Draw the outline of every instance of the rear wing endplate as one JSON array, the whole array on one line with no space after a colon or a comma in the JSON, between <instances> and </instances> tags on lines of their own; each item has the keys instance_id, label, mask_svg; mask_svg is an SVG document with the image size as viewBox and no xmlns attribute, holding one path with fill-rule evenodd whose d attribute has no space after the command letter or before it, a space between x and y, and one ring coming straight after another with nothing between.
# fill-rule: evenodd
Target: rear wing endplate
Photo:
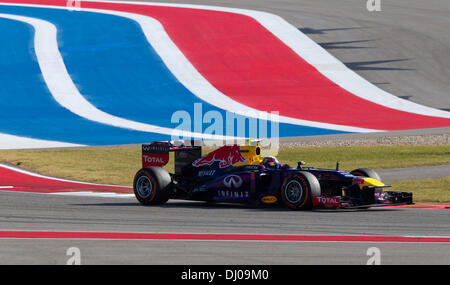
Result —
<instances>
[{"instance_id":1,"label":"rear wing endplate","mask_svg":"<svg viewBox=\"0 0 450 285\"><path fill-rule=\"evenodd\" d=\"M169 161L169 152L174 152L175 171L176 175L181 173L181 168L188 164L190 164L202 156L202 150L201 146L196 146L192 141L190 146L186 146L183 142L173 143L175 142L165 142L157 141L149 144L142 144L142 168L153 166L161 167L166 165Z\"/></svg>"}]
</instances>

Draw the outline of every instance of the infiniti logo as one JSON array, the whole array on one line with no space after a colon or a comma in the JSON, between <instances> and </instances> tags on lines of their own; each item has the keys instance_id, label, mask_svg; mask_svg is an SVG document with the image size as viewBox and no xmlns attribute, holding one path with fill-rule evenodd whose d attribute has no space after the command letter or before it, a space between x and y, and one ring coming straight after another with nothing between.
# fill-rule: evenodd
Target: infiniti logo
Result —
<instances>
[{"instance_id":1,"label":"infiniti logo","mask_svg":"<svg viewBox=\"0 0 450 285\"><path fill-rule=\"evenodd\" d=\"M235 188L239 188L242 184L243 182L240 176L236 175L230 175L226 177L225 177L223 181L224 185L228 188L232 188L232 186Z\"/></svg>"}]
</instances>

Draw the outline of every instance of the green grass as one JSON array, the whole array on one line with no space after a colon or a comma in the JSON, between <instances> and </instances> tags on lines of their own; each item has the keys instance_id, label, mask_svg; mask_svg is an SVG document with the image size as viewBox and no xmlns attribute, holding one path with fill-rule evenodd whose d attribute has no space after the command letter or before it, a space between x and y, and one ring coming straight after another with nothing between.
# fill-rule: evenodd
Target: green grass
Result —
<instances>
[{"instance_id":1,"label":"green grass","mask_svg":"<svg viewBox=\"0 0 450 285\"><path fill-rule=\"evenodd\" d=\"M131 185L135 174L140 169L141 163L141 157L140 148L136 147L125 147L123 148L105 148L73 149L41 150L30 150L0 151L0 161L9 163L27 169L35 171L42 174L70 179L100 183L122 185Z\"/></svg>"},{"instance_id":2,"label":"green grass","mask_svg":"<svg viewBox=\"0 0 450 285\"><path fill-rule=\"evenodd\" d=\"M69 149L0 151L0 161L8 163L46 175L84 181L121 185L132 185L132 181L135 174L141 167L141 147L121 147L119 148L91 148ZM302 160L307 162L307 166L330 168L335 169L336 161L340 161L340 169L351 170L362 167L366 167L374 169L450 164L450 145L444 146L363 146L341 147L321 147L287 148L281 149L277 157L283 163L287 163L294 167L297 165L297 161ZM402 191L409 191L414 190L416 199L422 199L422 201L449 201L450 177L445 178L412 180L392 182L395 190ZM173 164L169 164L166 169L173 171Z\"/></svg>"},{"instance_id":3,"label":"green grass","mask_svg":"<svg viewBox=\"0 0 450 285\"><path fill-rule=\"evenodd\" d=\"M329 168L334 168L338 160L340 164L340 168L347 170L363 167L376 169L385 168L396 168L433 165L450 164L450 145L444 146L362 146L340 147L317 147L295 148L286 148L281 150L278 156L279 161L295 166L298 160L306 161L308 165L316 167Z\"/></svg>"},{"instance_id":4,"label":"green grass","mask_svg":"<svg viewBox=\"0 0 450 285\"><path fill-rule=\"evenodd\" d=\"M450 177L419 179L397 181L385 183L393 185L392 189L396 191L409 192L413 192L413 198L415 202L433 202L450 203Z\"/></svg>"}]
</instances>

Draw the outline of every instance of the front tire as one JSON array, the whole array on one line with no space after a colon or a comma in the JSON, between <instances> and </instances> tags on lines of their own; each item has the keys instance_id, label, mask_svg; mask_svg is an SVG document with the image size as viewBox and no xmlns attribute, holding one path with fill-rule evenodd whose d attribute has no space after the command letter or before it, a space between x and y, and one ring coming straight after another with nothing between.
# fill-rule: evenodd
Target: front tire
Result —
<instances>
[{"instance_id":1,"label":"front tire","mask_svg":"<svg viewBox=\"0 0 450 285\"><path fill-rule=\"evenodd\" d=\"M381 178L378 173L371 169L367 168L358 168L360 169L356 169L350 172L352 175L366 177L374 179L380 182L381 182ZM381 193L382 191L382 189L380 188L376 188L375 191L375 193Z\"/></svg>"},{"instance_id":2,"label":"front tire","mask_svg":"<svg viewBox=\"0 0 450 285\"><path fill-rule=\"evenodd\" d=\"M306 210L312 208L312 196L316 196L320 195L320 185L316 177L310 173L306 172L297 172L286 178L281 188L281 194L282 200L284 204L292 209L297 210Z\"/></svg>"},{"instance_id":3,"label":"front tire","mask_svg":"<svg viewBox=\"0 0 450 285\"><path fill-rule=\"evenodd\" d=\"M376 180L381 182L381 178L378 173L371 169L367 168L358 168L360 169L356 169L350 172L352 175L365 177L372 178Z\"/></svg>"},{"instance_id":4,"label":"front tire","mask_svg":"<svg viewBox=\"0 0 450 285\"><path fill-rule=\"evenodd\" d=\"M134 180L133 186L135 195L137 199L141 204L146 205L152 205L163 204L167 202L171 195L173 191L173 186L171 177L169 173L164 169L160 167L149 167L139 170L136 174Z\"/></svg>"}]
</instances>

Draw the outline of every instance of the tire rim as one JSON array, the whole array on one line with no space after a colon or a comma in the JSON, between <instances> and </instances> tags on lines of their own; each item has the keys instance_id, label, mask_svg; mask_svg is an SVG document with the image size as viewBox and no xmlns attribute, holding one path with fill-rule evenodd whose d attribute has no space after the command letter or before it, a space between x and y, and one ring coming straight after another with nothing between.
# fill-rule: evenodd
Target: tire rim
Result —
<instances>
[{"instance_id":1,"label":"tire rim","mask_svg":"<svg viewBox=\"0 0 450 285\"><path fill-rule=\"evenodd\" d=\"M302 200L304 191L303 190L302 186L298 181L295 180L289 181L285 187L285 193L286 199L289 203L293 204L297 204L298 203Z\"/></svg>"},{"instance_id":2,"label":"tire rim","mask_svg":"<svg viewBox=\"0 0 450 285\"><path fill-rule=\"evenodd\" d=\"M149 178L145 176L142 176L138 178L137 183L137 191L140 197L145 199L151 196L153 192L153 186Z\"/></svg>"}]
</instances>

